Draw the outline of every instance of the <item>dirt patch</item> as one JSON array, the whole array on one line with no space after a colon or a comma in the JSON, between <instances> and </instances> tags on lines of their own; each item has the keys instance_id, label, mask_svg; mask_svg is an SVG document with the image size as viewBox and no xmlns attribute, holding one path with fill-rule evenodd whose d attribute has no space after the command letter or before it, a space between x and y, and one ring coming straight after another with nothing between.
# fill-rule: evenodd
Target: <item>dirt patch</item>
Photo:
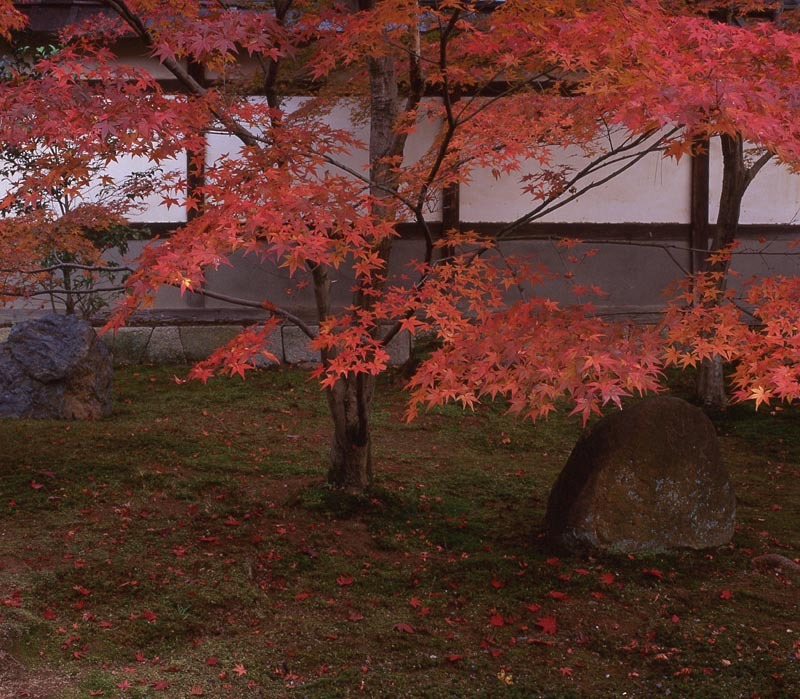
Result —
<instances>
[{"instance_id":1,"label":"dirt patch","mask_svg":"<svg viewBox=\"0 0 800 699\"><path fill-rule=\"evenodd\" d=\"M32 670L28 668L6 651L0 649L0 699L62 699L69 688L73 685L73 681L51 669L40 669Z\"/></svg>"}]
</instances>

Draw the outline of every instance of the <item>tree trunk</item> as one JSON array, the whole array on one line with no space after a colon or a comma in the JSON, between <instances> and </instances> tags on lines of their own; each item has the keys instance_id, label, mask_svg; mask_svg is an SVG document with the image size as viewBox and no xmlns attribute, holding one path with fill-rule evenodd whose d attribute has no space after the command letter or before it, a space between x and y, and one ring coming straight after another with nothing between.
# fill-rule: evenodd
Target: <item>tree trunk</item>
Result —
<instances>
[{"instance_id":1,"label":"tree trunk","mask_svg":"<svg viewBox=\"0 0 800 699\"><path fill-rule=\"evenodd\" d=\"M702 361L698 369L696 381L696 394L704 409L710 413L724 409L727 404L727 393L725 387L722 357L717 356Z\"/></svg>"},{"instance_id":2,"label":"tree trunk","mask_svg":"<svg viewBox=\"0 0 800 699\"><path fill-rule=\"evenodd\" d=\"M710 253L718 252L731 245L735 240L738 230L742 200L749 183L755 173L749 173L744 156L743 141L741 137L722 134L720 138L723 160L723 177L717 221L708 249ZM715 356L702 362L698 369L695 390L697 400L709 411L724 410L728 401L724 383L723 362L721 357ZM704 271L720 274L716 285L722 291L727 286L728 260L717 260L713 262L705 262Z\"/></svg>"},{"instance_id":3,"label":"tree trunk","mask_svg":"<svg viewBox=\"0 0 800 699\"><path fill-rule=\"evenodd\" d=\"M375 378L367 374L356 374L342 377L326 392L334 426L328 481L332 486L355 492L362 492L370 486L372 481L372 461L370 425L375 384ZM393 218L396 204L391 194L396 186L391 165L392 158L402 154L406 139L395 132L399 108L398 83L394 62L391 57L369 58L370 90L370 174L373 215L377 218ZM385 283L385 271L367 280L354 293L354 307L368 311L374 302L375 294ZM392 240L387 238L378 245L377 252L388 268ZM323 289L322 278L315 278L315 289ZM363 3L363 9L368 9L372 3ZM316 305L321 309L319 296Z\"/></svg>"},{"instance_id":4,"label":"tree trunk","mask_svg":"<svg viewBox=\"0 0 800 699\"><path fill-rule=\"evenodd\" d=\"M362 373L347 375L339 379L326 393L334 425L328 481L332 486L354 492L362 492L372 484L372 457L370 428L376 377ZM394 193L397 187L394 163L404 152L407 135L396 130L400 108L399 81L395 59L391 55L368 58L370 101L370 136L369 143L371 214L377 219L393 221L396 217L397 201ZM384 263L384 268L367 279L361 279L353 295L353 307L359 311L371 311L377 295L385 284L393 240L388 237L376 246L376 252ZM321 322L330 314L329 279L322 269L314 268L314 282L318 314ZM358 0L350 6L363 11L374 9L376 0ZM380 328L370 330L375 338L379 340ZM323 364L334 357L323 352Z\"/></svg>"},{"instance_id":5,"label":"tree trunk","mask_svg":"<svg viewBox=\"0 0 800 699\"><path fill-rule=\"evenodd\" d=\"M332 388L326 391L328 402L334 425L328 476L328 481L332 486L354 492L362 492L372 484L372 461L370 423L375 382L374 377L362 373L345 377L337 381Z\"/></svg>"}]
</instances>

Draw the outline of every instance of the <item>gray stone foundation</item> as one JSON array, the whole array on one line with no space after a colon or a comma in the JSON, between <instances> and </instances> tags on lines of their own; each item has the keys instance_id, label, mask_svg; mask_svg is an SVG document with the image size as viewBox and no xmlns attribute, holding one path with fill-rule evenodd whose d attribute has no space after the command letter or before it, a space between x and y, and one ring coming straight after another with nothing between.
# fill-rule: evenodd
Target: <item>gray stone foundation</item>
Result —
<instances>
[{"instance_id":1,"label":"gray stone foundation","mask_svg":"<svg viewBox=\"0 0 800 699\"><path fill-rule=\"evenodd\" d=\"M267 317L267 313L245 309L209 308L195 309L151 309L135 313L126 326L120 328L115 332L106 332L100 336L112 352L114 365L195 363L208 357L214 350L228 342L244 329L263 322ZM281 363L293 365L312 365L320 362L319 353L308 348L308 338L296 325L285 323L277 328L268 339L267 348ZM398 334L389 345L390 364L400 366L409 360L413 338L406 332ZM0 342L5 342L13 324L43 315L41 311L10 311L0 312ZM312 321L313 316L310 312L298 313L313 331L318 327ZM107 321L107 316L100 315L91 321L97 331ZM270 364L265 358L263 365Z\"/></svg>"},{"instance_id":2,"label":"gray stone foundation","mask_svg":"<svg viewBox=\"0 0 800 699\"><path fill-rule=\"evenodd\" d=\"M203 360L217 348L230 340L244 328L244 324L225 324L221 325L179 325L122 327L115 333L105 333L102 338L112 352L114 365L122 365L145 363L156 364L191 363ZM283 363L301 365L319 363L319 355L308 348L306 336L295 326L286 325L277 329L270 338L267 349ZM389 346L390 360L391 365L401 365L409 359L412 341L407 333L402 333L393 339ZM0 342L4 342L10 331L10 327L0 327Z\"/></svg>"}]
</instances>

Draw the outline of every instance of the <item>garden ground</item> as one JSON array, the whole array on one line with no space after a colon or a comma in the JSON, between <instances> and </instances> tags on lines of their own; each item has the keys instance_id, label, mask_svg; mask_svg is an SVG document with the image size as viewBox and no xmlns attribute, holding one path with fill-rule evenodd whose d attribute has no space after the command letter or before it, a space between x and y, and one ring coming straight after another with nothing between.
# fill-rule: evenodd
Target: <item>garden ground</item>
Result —
<instances>
[{"instance_id":1,"label":"garden ground","mask_svg":"<svg viewBox=\"0 0 800 699\"><path fill-rule=\"evenodd\" d=\"M324 487L329 422L324 397L300 370L271 370L248 377L178 385L170 378L184 368L128 368L117 373L114 416L98 422L1 421L0 439L0 699L104 697L721 697L800 697L800 577L793 571L755 565L752 559L767 553L800 560L800 412L755 413L745 406L732 409L716 424L737 487L739 524L732 544L713 551L577 559L555 556L543 546L542 524L548 491L581 429L563 415L533 426L507 419L495 405L470 413L445 408L406 425L399 375L384 379L375 418L376 488L367 498L346 495Z\"/></svg>"}]
</instances>

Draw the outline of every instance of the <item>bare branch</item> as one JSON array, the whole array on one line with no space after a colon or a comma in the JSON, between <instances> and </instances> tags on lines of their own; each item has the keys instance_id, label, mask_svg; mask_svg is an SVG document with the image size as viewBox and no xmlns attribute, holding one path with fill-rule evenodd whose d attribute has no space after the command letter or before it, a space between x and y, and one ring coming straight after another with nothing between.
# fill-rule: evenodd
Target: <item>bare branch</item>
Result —
<instances>
[{"instance_id":1,"label":"bare branch","mask_svg":"<svg viewBox=\"0 0 800 699\"><path fill-rule=\"evenodd\" d=\"M317 334L312 328L299 317L287 310L268 303L253 301L216 292L203 288L192 289L192 292L211 298L244 307L253 308L268 312L285 319L298 327L305 335L311 339L315 338Z\"/></svg>"},{"instance_id":2,"label":"bare branch","mask_svg":"<svg viewBox=\"0 0 800 699\"><path fill-rule=\"evenodd\" d=\"M573 190L570 196L561 199L559 194L547 200L529 212L519 217L504 228L495 237L499 239L507 237L509 233L524 225L555 211L582 196L587 192L601 186L632 167L652 152L658 151L665 140L678 131L680 127L676 127L659 137L657 141L641 151L619 157L619 153L630 151L642 144L654 135L652 131L645 134L613 152L610 151L597 158L576 173L565 185L561 192ZM591 182L580 188L576 188L577 183L601 169L619 163L623 163L619 168L602 178Z\"/></svg>"}]
</instances>

